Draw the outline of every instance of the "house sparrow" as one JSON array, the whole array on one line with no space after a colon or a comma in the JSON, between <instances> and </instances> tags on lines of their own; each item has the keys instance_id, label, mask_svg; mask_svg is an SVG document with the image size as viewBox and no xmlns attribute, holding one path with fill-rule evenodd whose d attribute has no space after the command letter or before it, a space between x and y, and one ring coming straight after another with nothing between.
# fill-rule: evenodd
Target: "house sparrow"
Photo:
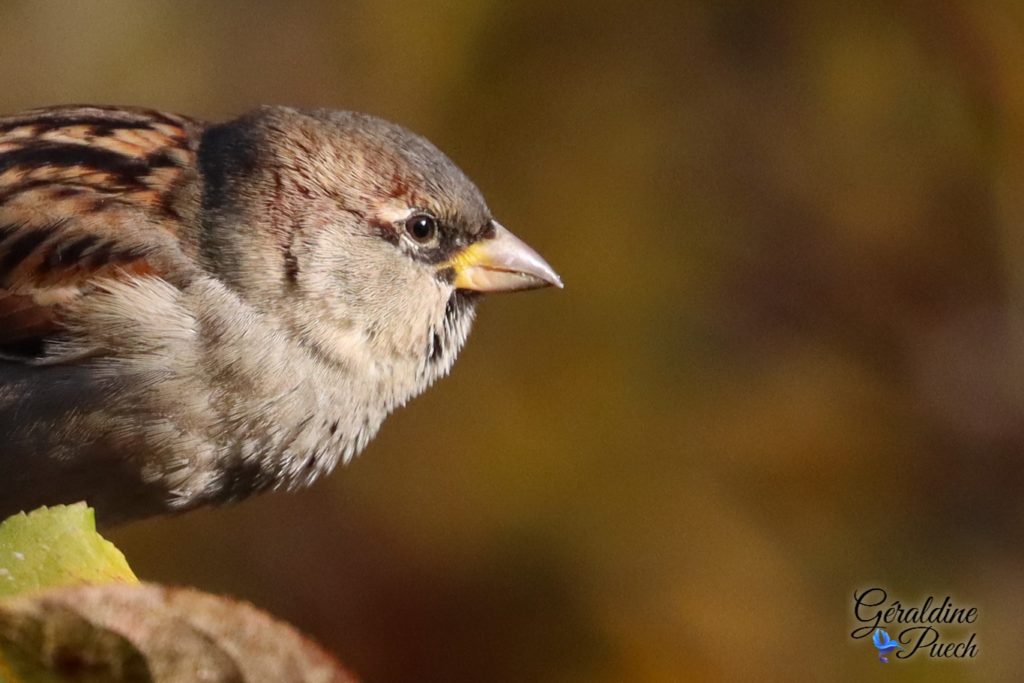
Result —
<instances>
[{"instance_id":1,"label":"house sparrow","mask_svg":"<svg viewBox=\"0 0 1024 683\"><path fill-rule=\"evenodd\" d=\"M388 414L447 373L468 335L479 293L562 285L556 273L538 254L495 221L478 189L450 160L426 140L392 123L359 113L267 106L222 125L136 108L59 107L0 118L0 517L41 505L87 500L106 525L166 512L234 501L263 490L302 488L363 450Z\"/></svg>"}]
</instances>

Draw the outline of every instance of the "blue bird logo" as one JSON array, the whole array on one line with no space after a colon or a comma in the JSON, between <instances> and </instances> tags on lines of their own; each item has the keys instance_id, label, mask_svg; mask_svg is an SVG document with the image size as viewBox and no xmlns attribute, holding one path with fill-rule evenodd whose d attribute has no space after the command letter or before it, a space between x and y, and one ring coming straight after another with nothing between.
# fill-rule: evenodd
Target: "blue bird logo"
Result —
<instances>
[{"instance_id":1,"label":"blue bird logo","mask_svg":"<svg viewBox=\"0 0 1024 683\"><path fill-rule=\"evenodd\" d=\"M878 651L879 658L882 663L889 663L887 655L900 648L898 641L891 639L887 632L882 629L876 629L873 635L873 642L875 647Z\"/></svg>"}]
</instances>

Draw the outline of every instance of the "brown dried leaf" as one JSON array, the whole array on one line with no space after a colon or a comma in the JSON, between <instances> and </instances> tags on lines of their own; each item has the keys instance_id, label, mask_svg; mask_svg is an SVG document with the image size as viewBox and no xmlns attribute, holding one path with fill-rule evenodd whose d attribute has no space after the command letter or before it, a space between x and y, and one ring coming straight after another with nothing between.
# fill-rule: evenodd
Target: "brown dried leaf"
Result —
<instances>
[{"instance_id":1,"label":"brown dried leaf","mask_svg":"<svg viewBox=\"0 0 1024 683\"><path fill-rule=\"evenodd\" d=\"M63 588L0 602L0 681L7 683L31 683L57 681L185 683L262 682L355 683L356 679L342 669L332 656L287 624L276 620L249 604L188 589L174 589L152 584L130 585L109 585Z\"/></svg>"}]
</instances>

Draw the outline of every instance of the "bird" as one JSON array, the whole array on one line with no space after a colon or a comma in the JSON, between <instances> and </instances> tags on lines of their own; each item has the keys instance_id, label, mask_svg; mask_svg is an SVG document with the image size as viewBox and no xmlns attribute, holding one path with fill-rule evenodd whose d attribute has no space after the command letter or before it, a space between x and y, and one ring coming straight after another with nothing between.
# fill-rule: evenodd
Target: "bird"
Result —
<instances>
[{"instance_id":1,"label":"bird","mask_svg":"<svg viewBox=\"0 0 1024 683\"><path fill-rule=\"evenodd\" d=\"M38 506L87 501L102 527L234 501L265 491L302 489L363 451L388 415L447 374L464 344L483 294L563 286L560 277L540 255L496 220L476 185L431 142L399 125L359 112L263 105L224 123L137 107L76 105L43 108L0 117L0 518Z\"/></svg>"}]
</instances>

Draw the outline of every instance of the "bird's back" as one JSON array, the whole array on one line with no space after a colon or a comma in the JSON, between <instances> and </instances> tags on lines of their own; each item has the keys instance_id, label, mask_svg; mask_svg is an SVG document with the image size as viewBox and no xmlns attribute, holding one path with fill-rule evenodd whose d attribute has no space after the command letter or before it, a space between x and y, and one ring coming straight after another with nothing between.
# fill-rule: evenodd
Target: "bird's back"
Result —
<instances>
[{"instance_id":1,"label":"bird's back","mask_svg":"<svg viewBox=\"0 0 1024 683\"><path fill-rule=\"evenodd\" d=\"M172 278L182 250L195 249L194 228L199 200L195 164L203 123L185 117L140 109L92 107L59 107L0 117L0 353L12 357L37 351L43 341L60 331L59 308L93 289L107 278L152 273Z\"/></svg>"}]
</instances>

